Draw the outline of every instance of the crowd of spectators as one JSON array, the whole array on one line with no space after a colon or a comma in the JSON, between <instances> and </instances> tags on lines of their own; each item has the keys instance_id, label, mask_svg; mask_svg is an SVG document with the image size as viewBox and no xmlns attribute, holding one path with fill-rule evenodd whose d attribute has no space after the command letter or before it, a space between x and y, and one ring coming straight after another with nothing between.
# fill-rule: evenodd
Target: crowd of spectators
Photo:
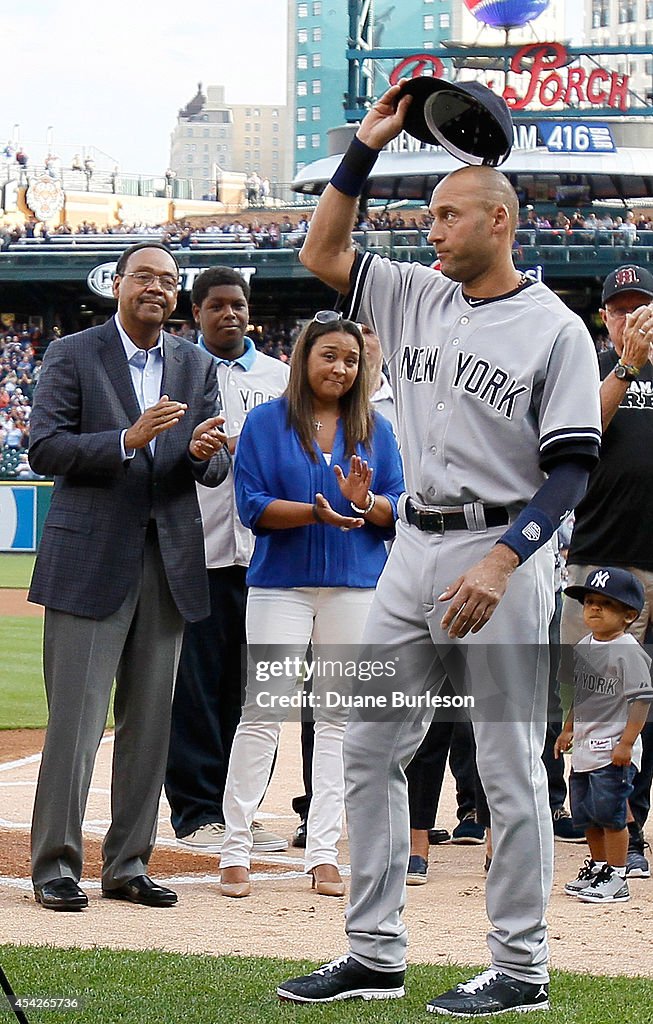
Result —
<instances>
[{"instance_id":1,"label":"crowd of spectators","mask_svg":"<svg viewBox=\"0 0 653 1024\"><path fill-rule=\"evenodd\" d=\"M583 214L579 209L570 216L559 210L555 216L548 216L529 205L521 211L517 240L523 244L530 244L535 240L544 241L550 244L564 244L621 245L629 248L638 243L640 232L653 231L653 221L644 211L638 215L633 210L625 210L623 215L613 215L608 212Z\"/></svg>"},{"instance_id":2,"label":"crowd of spectators","mask_svg":"<svg viewBox=\"0 0 653 1024\"><path fill-rule=\"evenodd\" d=\"M249 242L257 248L277 248L288 244L301 246L310 218L303 215L295 220L285 217L280 220L267 223L236 218L220 223L216 219L203 226L192 225L187 221L171 221L155 224L140 222L98 226L97 222L84 220L73 229L66 221L53 229L34 219L29 219L22 225L5 222L0 226L0 249L4 251L26 239L36 239L45 243L65 237L96 236L150 236L173 248L201 247L203 241L232 239L241 242Z\"/></svg>"},{"instance_id":3,"label":"crowd of spectators","mask_svg":"<svg viewBox=\"0 0 653 1024\"><path fill-rule=\"evenodd\" d=\"M41 337L39 329L23 324L0 327L0 474L20 478L31 478L32 474L27 459L27 449L29 441L29 424L33 392L42 362L38 356Z\"/></svg>"},{"instance_id":4,"label":"crowd of spectators","mask_svg":"<svg viewBox=\"0 0 653 1024\"><path fill-rule=\"evenodd\" d=\"M235 218L220 222L214 220L202 226L191 225L188 221L170 221L152 225L144 222L98 226L96 222L84 220L74 228L65 222L52 229L32 218L23 225L11 225L6 222L0 228L0 246L3 251L25 239L39 239L46 242L68 236L151 236L174 249L201 248L203 241L233 239L240 242L250 242L255 248L268 249L287 247L301 247L310 221L310 210L294 218L285 215L279 219L265 223L255 219ZM379 209L360 214L357 226L357 231L395 231L428 232L432 218L425 214L403 218L402 214Z\"/></svg>"},{"instance_id":5,"label":"crowd of spectators","mask_svg":"<svg viewBox=\"0 0 653 1024\"><path fill-rule=\"evenodd\" d=\"M208 241L247 243L258 249L301 248L312 213L308 210L293 218L287 215L266 223L259 220L238 217L219 222L215 219L204 225L195 225L185 220L152 224L141 222L101 225L86 219L74 228L65 222L55 228L50 228L34 219L27 220L24 225L11 225L6 221L0 228L0 252L25 240L36 239L46 243L68 236L147 236L155 238L172 249L200 248ZM619 245L630 247L641 241L651 244L652 239L639 239L640 232L653 232L653 218L627 210L621 215L576 212L570 216L559 210L554 217L527 205L522 209L517 237L517 247L530 244L587 245ZM424 245L432 221L428 213L411 213L370 207L367 211L359 213L356 230L360 232L377 231L400 232L393 240L400 245Z\"/></svg>"}]
</instances>

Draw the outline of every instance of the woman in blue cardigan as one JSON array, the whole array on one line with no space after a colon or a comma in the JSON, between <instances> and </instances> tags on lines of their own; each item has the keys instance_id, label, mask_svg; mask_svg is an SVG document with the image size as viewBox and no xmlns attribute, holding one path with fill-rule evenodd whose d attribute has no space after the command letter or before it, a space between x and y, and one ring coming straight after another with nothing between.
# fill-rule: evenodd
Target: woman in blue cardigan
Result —
<instances>
[{"instance_id":1,"label":"woman in blue cardigan","mask_svg":"<svg viewBox=\"0 0 653 1024\"><path fill-rule=\"evenodd\" d=\"M319 662L319 646L359 644L375 587L386 560L385 541L393 535L399 497L404 488L400 456L390 424L371 410L363 337L357 325L325 310L306 326L293 351L289 383L284 396L251 410L239 439L234 470L237 505L241 520L255 533L255 549L248 573L247 638L250 650L247 696L233 744L223 804L226 832L221 852L221 893L236 898L250 894L249 869L252 840L250 826L265 791L285 711L270 707L272 698L301 698L300 666L312 641ZM308 819L305 867L320 895L344 895L344 887L336 865L344 802L342 743L347 712L323 714L327 691L342 692L342 679L321 680L316 672L313 682L315 733L312 800ZM270 661L285 665L282 677L268 670ZM346 646L338 654L346 660Z\"/></svg>"}]
</instances>

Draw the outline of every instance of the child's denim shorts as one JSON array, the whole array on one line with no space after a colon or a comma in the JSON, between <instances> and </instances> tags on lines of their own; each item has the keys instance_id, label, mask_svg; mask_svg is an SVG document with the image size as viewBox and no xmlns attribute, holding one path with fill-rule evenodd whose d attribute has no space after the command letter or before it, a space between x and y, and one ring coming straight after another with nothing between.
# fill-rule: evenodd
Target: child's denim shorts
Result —
<instances>
[{"instance_id":1,"label":"child's denim shorts","mask_svg":"<svg viewBox=\"0 0 653 1024\"><path fill-rule=\"evenodd\" d=\"M600 768L585 772L576 772L572 770L569 781L571 809L574 826L581 829L595 827L618 831L626 827L627 815L627 801L633 790L633 780L636 773L635 765L621 766L610 764Z\"/></svg>"}]
</instances>

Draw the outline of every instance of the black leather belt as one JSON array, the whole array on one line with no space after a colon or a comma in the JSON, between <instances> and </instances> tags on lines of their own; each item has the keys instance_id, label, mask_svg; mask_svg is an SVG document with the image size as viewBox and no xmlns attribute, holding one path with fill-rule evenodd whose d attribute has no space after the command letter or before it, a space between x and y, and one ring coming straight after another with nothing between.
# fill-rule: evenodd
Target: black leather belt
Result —
<instances>
[{"instance_id":1,"label":"black leather belt","mask_svg":"<svg viewBox=\"0 0 653 1024\"><path fill-rule=\"evenodd\" d=\"M418 509L409 497L405 505L405 510L407 522L424 532L443 534L450 530L461 530L470 529L464 511L450 511L438 508ZM483 511L486 527L508 525L509 521L508 510L504 507L489 507L485 506Z\"/></svg>"}]
</instances>

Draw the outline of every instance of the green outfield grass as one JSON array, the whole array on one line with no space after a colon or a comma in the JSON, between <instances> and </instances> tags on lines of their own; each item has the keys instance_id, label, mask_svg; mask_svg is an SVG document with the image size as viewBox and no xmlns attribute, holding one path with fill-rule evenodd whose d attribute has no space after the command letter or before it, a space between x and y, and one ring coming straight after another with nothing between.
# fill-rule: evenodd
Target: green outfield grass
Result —
<instances>
[{"instance_id":1,"label":"green outfield grass","mask_svg":"<svg viewBox=\"0 0 653 1024\"><path fill-rule=\"evenodd\" d=\"M71 1024L251 1024L413 1024L438 1019L425 1012L425 1001L475 973L476 968L411 966L408 975L408 993L404 1000L366 1003L355 1001L312 1007L280 1003L274 994L277 983L313 968L314 964L263 958L214 957L147 952L57 949L52 947L0 946L0 961L18 997L77 997L84 1001L83 1009L54 1016L52 1012L26 1008L30 1022L67 1021ZM642 1024L653 1021L653 981L642 978L610 978L555 972L551 986L552 1012L542 1016L542 1024L614 1024L619 1021ZM523 1024L523 1014L505 1014L500 1017L505 1024Z\"/></svg>"},{"instance_id":2,"label":"green outfield grass","mask_svg":"<svg viewBox=\"0 0 653 1024\"><path fill-rule=\"evenodd\" d=\"M3 553L0 557L0 588L28 588L30 581L35 557L33 554Z\"/></svg>"},{"instance_id":3,"label":"green outfield grass","mask_svg":"<svg viewBox=\"0 0 653 1024\"><path fill-rule=\"evenodd\" d=\"M42 620L38 618L16 617L0 617L0 649L3 653L0 674L0 730L24 728L44 728L47 723L47 712L42 673ZM113 714L110 708L107 726L113 728Z\"/></svg>"},{"instance_id":4,"label":"green outfield grass","mask_svg":"<svg viewBox=\"0 0 653 1024\"><path fill-rule=\"evenodd\" d=\"M13 617L0 617L0 649L2 653L2 668L0 672L0 729L29 728L44 727L48 719L41 670L42 622L41 618Z\"/></svg>"}]
</instances>

